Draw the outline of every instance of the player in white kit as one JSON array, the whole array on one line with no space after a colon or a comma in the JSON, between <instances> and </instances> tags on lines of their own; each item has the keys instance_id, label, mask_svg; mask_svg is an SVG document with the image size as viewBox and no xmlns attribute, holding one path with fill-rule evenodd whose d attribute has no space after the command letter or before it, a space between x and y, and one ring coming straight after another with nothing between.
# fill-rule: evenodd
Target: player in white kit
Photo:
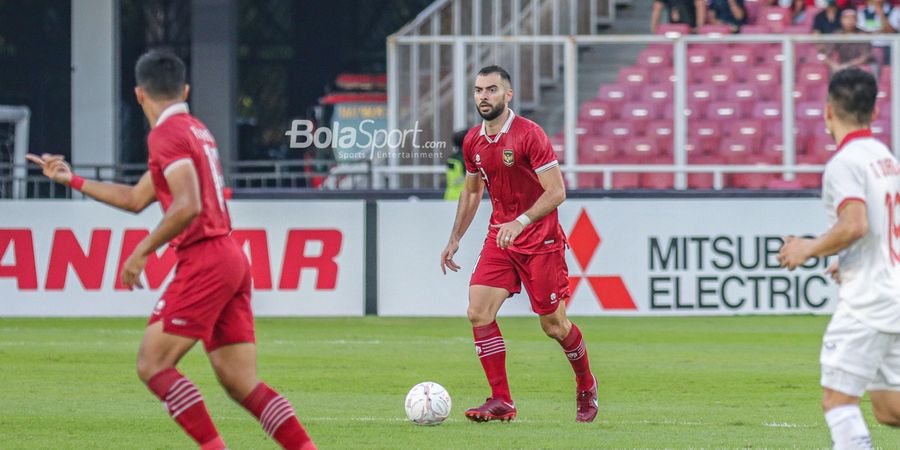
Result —
<instances>
[{"instance_id":1,"label":"player in white kit","mask_svg":"<svg viewBox=\"0 0 900 450\"><path fill-rule=\"evenodd\" d=\"M900 428L900 213L900 164L885 145L873 137L869 126L875 113L877 90L875 77L856 67L835 72L829 84L825 118L826 127L839 144L834 156L827 163L823 177L823 199L832 228L816 239L787 238L779 256L782 266L792 270L811 258L838 254L838 261L828 269L839 284L839 303L824 335L820 358L825 418L830 430L834 449L870 449L873 445L859 405L862 397L868 390L876 419L884 424Z\"/></svg>"}]
</instances>

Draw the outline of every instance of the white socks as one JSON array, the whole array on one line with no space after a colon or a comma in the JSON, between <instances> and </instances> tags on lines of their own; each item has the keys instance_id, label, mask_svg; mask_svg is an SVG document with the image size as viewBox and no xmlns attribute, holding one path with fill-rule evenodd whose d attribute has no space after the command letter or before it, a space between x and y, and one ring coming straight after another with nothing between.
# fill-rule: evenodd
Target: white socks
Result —
<instances>
[{"instance_id":1,"label":"white socks","mask_svg":"<svg viewBox=\"0 0 900 450\"><path fill-rule=\"evenodd\" d=\"M831 431L832 442L834 450L849 450L872 449L871 438L859 406L850 404L852 405L843 405L832 409L825 413L825 419Z\"/></svg>"}]
</instances>

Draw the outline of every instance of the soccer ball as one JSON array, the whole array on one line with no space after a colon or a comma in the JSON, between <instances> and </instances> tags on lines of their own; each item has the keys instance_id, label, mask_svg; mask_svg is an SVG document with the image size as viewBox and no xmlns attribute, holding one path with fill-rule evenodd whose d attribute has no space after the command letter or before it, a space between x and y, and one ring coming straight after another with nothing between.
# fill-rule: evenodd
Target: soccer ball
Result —
<instances>
[{"instance_id":1,"label":"soccer ball","mask_svg":"<svg viewBox=\"0 0 900 450\"><path fill-rule=\"evenodd\" d=\"M407 417L413 422L418 425L436 425L441 423L449 416L451 409L451 399L449 394L445 388L439 384L434 382L423 382L414 386L408 393L405 400L405 408Z\"/></svg>"}]
</instances>

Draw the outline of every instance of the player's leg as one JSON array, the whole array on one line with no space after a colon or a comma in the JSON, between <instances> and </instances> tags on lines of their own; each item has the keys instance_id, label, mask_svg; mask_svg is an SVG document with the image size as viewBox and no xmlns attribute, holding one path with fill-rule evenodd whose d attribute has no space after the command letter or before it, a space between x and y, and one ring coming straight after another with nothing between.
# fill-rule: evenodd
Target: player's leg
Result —
<instances>
[{"instance_id":1,"label":"player's leg","mask_svg":"<svg viewBox=\"0 0 900 450\"><path fill-rule=\"evenodd\" d=\"M238 290L223 308L217 317L211 337L204 342L210 362L219 381L231 397L257 418L266 433L286 449L297 450L314 450L316 447L297 418L291 403L257 377L257 354L252 310L250 300L251 282L249 266L241 252L241 260L234 263L238 267L245 266L242 282Z\"/></svg>"},{"instance_id":2,"label":"player's leg","mask_svg":"<svg viewBox=\"0 0 900 450\"><path fill-rule=\"evenodd\" d=\"M877 390L873 391L869 391L875 417L882 424L894 427L900 427L900 392L889 390Z\"/></svg>"},{"instance_id":3,"label":"player's leg","mask_svg":"<svg viewBox=\"0 0 900 450\"><path fill-rule=\"evenodd\" d=\"M576 420L580 422L590 422L594 420L598 412L597 381L591 371L587 349L580 329L567 318L565 303L569 295L568 274L564 250L556 252L533 255L514 255L514 262L531 300L532 309L539 315L541 326L546 335L558 341L570 363L576 378Z\"/></svg>"},{"instance_id":4,"label":"player's leg","mask_svg":"<svg viewBox=\"0 0 900 450\"><path fill-rule=\"evenodd\" d=\"M892 334L891 339L892 343L889 351L884 357L873 381L868 388L875 418L881 423L893 427L900 427L900 337Z\"/></svg>"},{"instance_id":5,"label":"player's leg","mask_svg":"<svg viewBox=\"0 0 900 450\"><path fill-rule=\"evenodd\" d=\"M826 329L820 356L823 397L822 405L826 422L829 427L834 449L865 449L872 448L871 437L859 405L861 398L872 381L889 346L887 336L864 325L839 306Z\"/></svg>"},{"instance_id":6,"label":"player's leg","mask_svg":"<svg viewBox=\"0 0 900 450\"><path fill-rule=\"evenodd\" d=\"M175 335L164 332L162 320L150 324L146 329L137 357L137 370L139 377L156 396L161 400L172 417L197 443L201 449L225 449L224 444L206 409L202 396L193 383L177 371L175 367L178 362L196 343L196 338Z\"/></svg>"},{"instance_id":7,"label":"player's leg","mask_svg":"<svg viewBox=\"0 0 900 450\"><path fill-rule=\"evenodd\" d=\"M481 254L474 268L469 287L469 302L467 314L473 329L475 350L491 388L492 395L483 405L467 410L465 414L472 421L509 420L515 417L516 411L510 395L506 367L506 351L505 342L496 320L497 313L507 297L520 290L520 281L505 254L497 248L495 242L486 241Z\"/></svg>"},{"instance_id":8,"label":"player's leg","mask_svg":"<svg viewBox=\"0 0 900 450\"><path fill-rule=\"evenodd\" d=\"M209 359L220 382L230 396L258 419L266 433L286 449L314 450L316 447L297 418L291 403L276 391L257 378L256 367L256 344L247 342L220 346L209 353Z\"/></svg>"}]
</instances>

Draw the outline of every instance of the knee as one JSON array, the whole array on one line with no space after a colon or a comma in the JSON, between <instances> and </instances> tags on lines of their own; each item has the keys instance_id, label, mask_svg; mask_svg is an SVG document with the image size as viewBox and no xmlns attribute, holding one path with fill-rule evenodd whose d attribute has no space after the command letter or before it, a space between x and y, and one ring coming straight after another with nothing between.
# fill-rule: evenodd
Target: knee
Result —
<instances>
[{"instance_id":1,"label":"knee","mask_svg":"<svg viewBox=\"0 0 900 450\"><path fill-rule=\"evenodd\" d=\"M543 330L547 336L556 340L560 341L564 340L568 333L570 326L566 327L567 323L555 321L542 321L541 325Z\"/></svg>"},{"instance_id":2,"label":"knee","mask_svg":"<svg viewBox=\"0 0 900 450\"><path fill-rule=\"evenodd\" d=\"M136 369L139 379L146 384L154 375L170 367L160 363L144 355L139 355L137 360Z\"/></svg>"},{"instance_id":3,"label":"knee","mask_svg":"<svg viewBox=\"0 0 900 450\"><path fill-rule=\"evenodd\" d=\"M473 327L482 326L490 324L494 319L486 308L479 308L474 306L470 304L467 310L467 316Z\"/></svg>"},{"instance_id":4,"label":"knee","mask_svg":"<svg viewBox=\"0 0 900 450\"><path fill-rule=\"evenodd\" d=\"M900 427L900 412L893 409L888 405L883 405L877 402L873 402L873 409L874 415L877 421L882 424L893 427Z\"/></svg>"},{"instance_id":5,"label":"knee","mask_svg":"<svg viewBox=\"0 0 900 450\"><path fill-rule=\"evenodd\" d=\"M225 390L228 395L234 400L239 403L243 401L253 390L259 382L255 376L251 376L247 374L236 372L230 372L226 370L216 370L216 374L220 384Z\"/></svg>"}]
</instances>

